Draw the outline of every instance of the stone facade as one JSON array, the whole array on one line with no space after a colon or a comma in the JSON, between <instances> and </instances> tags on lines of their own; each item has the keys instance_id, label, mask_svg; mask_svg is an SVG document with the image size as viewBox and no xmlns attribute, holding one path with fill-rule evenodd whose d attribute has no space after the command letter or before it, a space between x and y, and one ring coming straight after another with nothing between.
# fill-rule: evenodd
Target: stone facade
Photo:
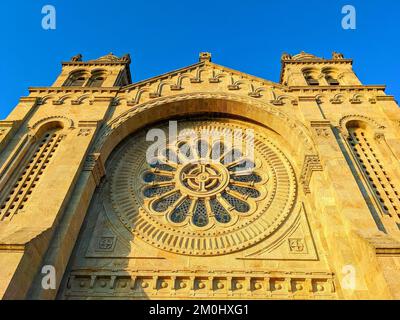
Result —
<instances>
[{"instance_id":1,"label":"stone facade","mask_svg":"<svg viewBox=\"0 0 400 320\"><path fill-rule=\"evenodd\" d=\"M400 112L394 97L385 94L385 85L362 85L352 68L352 61L335 52L329 60L302 52L296 55L283 54L280 83L268 81L212 63L210 53L201 53L197 64L137 83L131 83L129 55L119 58L112 54L90 61L82 61L81 54L62 64L62 71L52 86L30 88L29 96L22 98L8 117L0 123L0 297L4 299L149 299L400 299L400 147L399 140ZM161 157L151 164L145 159L149 144L145 137L151 128L167 134L172 120L177 120L179 129L195 132L253 132L254 154L252 171L239 167L248 160L244 154L233 150L231 161L210 161L211 150L227 146L210 140L170 140L166 152L179 154L175 162ZM43 266L55 266L56 289L43 289ZM184 143L193 156L189 161L182 161ZM203 155L197 145L201 143L207 151Z\"/></svg>"}]
</instances>

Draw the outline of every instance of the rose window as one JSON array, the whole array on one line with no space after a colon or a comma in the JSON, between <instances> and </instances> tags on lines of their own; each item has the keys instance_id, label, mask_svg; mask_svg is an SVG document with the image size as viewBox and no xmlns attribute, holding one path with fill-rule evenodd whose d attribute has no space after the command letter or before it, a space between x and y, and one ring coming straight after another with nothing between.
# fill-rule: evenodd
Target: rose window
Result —
<instances>
[{"instance_id":1,"label":"rose window","mask_svg":"<svg viewBox=\"0 0 400 320\"><path fill-rule=\"evenodd\" d=\"M151 211L158 213L165 213L168 221L175 224L181 224L187 221L197 227L206 227L212 219L221 224L227 224L232 221L232 216L249 213L251 209L250 199L256 199L262 196L259 190L264 190L261 186L264 182L255 167L253 161L245 156L243 152L234 148L229 148L223 141L217 141L213 143L203 140L189 141L179 141L169 146L156 158L152 162L143 175L143 179L146 184L143 192L147 205Z\"/></svg>"},{"instance_id":2,"label":"rose window","mask_svg":"<svg viewBox=\"0 0 400 320\"><path fill-rule=\"evenodd\" d=\"M274 134L267 129L254 125L230 119L199 121L179 121L178 136L169 137L169 123L159 125L156 129L167 137L165 145L148 154L155 141L147 141L146 136L151 128L147 128L131 136L114 151L107 165L109 172L109 180L103 191L110 201L103 201L104 208L110 215L114 214L135 236L156 247L177 253L193 255L216 255L239 250L264 239L281 225L291 211L296 197L296 184L293 170L288 160L270 137ZM252 148L248 148L249 136L248 129L253 130ZM192 133L181 135L182 131Z\"/></svg>"}]
</instances>

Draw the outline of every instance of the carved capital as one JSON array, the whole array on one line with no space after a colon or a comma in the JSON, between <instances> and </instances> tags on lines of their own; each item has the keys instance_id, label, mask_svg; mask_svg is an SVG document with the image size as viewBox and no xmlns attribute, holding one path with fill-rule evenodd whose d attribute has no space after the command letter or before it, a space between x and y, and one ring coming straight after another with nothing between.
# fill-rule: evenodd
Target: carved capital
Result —
<instances>
[{"instance_id":1,"label":"carved capital","mask_svg":"<svg viewBox=\"0 0 400 320\"><path fill-rule=\"evenodd\" d=\"M385 136L383 132L377 131L374 134L374 139L379 143L386 138L385 137Z\"/></svg>"},{"instance_id":2,"label":"carved capital","mask_svg":"<svg viewBox=\"0 0 400 320\"><path fill-rule=\"evenodd\" d=\"M329 120L317 120L315 121L310 121L310 124L311 126L314 130L317 136L326 138L330 136L331 128L331 124Z\"/></svg>"},{"instance_id":3,"label":"carved capital","mask_svg":"<svg viewBox=\"0 0 400 320\"><path fill-rule=\"evenodd\" d=\"M311 192L309 185L313 171L322 171L323 169L318 155L306 155L304 161L304 163L302 171L300 177L300 181L303 186L304 192L307 194Z\"/></svg>"},{"instance_id":4,"label":"carved capital","mask_svg":"<svg viewBox=\"0 0 400 320\"><path fill-rule=\"evenodd\" d=\"M92 153L88 155L83 168L84 171L90 171L92 174L96 184L97 185L100 183L101 179L105 174L105 168L100 155L99 153Z\"/></svg>"}]
</instances>

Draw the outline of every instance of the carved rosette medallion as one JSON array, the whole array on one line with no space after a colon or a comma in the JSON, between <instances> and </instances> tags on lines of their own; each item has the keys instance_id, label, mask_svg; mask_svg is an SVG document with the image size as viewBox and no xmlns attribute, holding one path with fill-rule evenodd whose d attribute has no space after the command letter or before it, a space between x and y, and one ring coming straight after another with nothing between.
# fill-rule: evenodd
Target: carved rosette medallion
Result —
<instances>
[{"instance_id":1,"label":"carved rosette medallion","mask_svg":"<svg viewBox=\"0 0 400 320\"><path fill-rule=\"evenodd\" d=\"M112 209L122 222L134 235L159 248L177 253L191 255L219 255L243 249L264 239L278 228L292 210L296 195L296 184L293 170L288 160L267 136L268 130L236 121L211 120L179 122L179 133L177 137L167 140L166 146L149 157L148 151L155 142L146 141L147 130L134 135L119 147L110 161L108 166L111 171L110 188L110 198ZM166 125L159 128L168 136L169 130ZM250 137L248 129L254 130Z\"/></svg>"}]
</instances>

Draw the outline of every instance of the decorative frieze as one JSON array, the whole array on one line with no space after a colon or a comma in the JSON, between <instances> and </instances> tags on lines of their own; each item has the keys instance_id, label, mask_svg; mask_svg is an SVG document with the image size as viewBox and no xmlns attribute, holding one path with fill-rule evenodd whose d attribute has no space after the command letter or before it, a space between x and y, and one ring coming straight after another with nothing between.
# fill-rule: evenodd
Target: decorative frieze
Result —
<instances>
[{"instance_id":1,"label":"decorative frieze","mask_svg":"<svg viewBox=\"0 0 400 320\"><path fill-rule=\"evenodd\" d=\"M349 102L353 104L360 104L362 103L362 99L361 101L360 97L353 97L349 99Z\"/></svg>"},{"instance_id":2,"label":"decorative frieze","mask_svg":"<svg viewBox=\"0 0 400 320\"><path fill-rule=\"evenodd\" d=\"M144 297L165 298L177 297L182 298L235 298L252 297L252 299L262 299L271 298L282 299L305 298L336 299L336 293L333 274L328 272L292 272L282 271L262 272L234 271L213 271L207 272L196 270L191 271L131 270L111 271L101 270L97 271L87 270L73 270L68 279L64 294L65 299L74 299L84 298L89 295L94 298L103 298L112 297L140 299Z\"/></svg>"}]
</instances>

